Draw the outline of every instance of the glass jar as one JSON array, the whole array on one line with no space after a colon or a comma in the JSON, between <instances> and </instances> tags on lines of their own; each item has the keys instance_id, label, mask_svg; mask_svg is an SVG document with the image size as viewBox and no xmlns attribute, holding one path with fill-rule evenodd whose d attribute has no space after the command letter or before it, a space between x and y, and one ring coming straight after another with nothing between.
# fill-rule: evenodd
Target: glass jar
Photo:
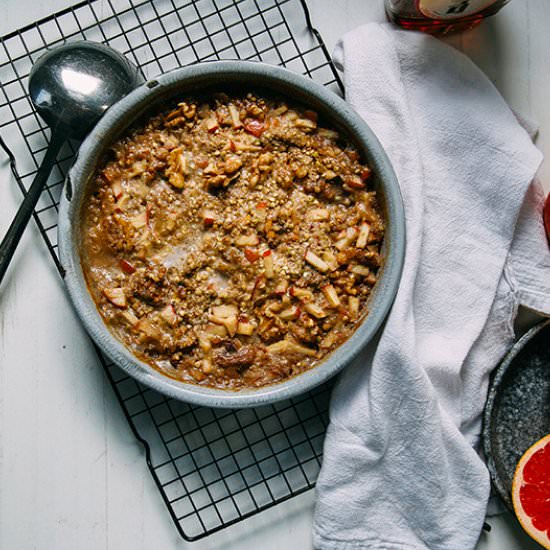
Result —
<instances>
[{"instance_id":1,"label":"glass jar","mask_svg":"<svg viewBox=\"0 0 550 550\"><path fill-rule=\"evenodd\" d=\"M386 13L391 21L407 29L419 30L435 34L440 34L470 29L482 22L485 18L498 12L510 0L385 0Z\"/></svg>"}]
</instances>

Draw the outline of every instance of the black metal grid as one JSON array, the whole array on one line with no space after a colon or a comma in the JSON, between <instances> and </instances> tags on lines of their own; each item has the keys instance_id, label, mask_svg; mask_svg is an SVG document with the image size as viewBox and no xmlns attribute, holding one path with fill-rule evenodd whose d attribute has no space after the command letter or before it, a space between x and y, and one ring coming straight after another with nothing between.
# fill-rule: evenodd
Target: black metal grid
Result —
<instances>
[{"instance_id":1,"label":"black metal grid","mask_svg":"<svg viewBox=\"0 0 550 550\"><path fill-rule=\"evenodd\" d=\"M341 91L342 86L319 34L312 26L304 0L108 0L101 2L90 0L75 5L0 38L0 143L11 157L13 175L25 194L45 153L49 131L35 113L27 96L27 79L32 64L46 49L69 40L86 39L105 43L125 54L139 66L147 78L186 64L215 59L254 59L284 66ZM218 410L192 406L170 399L143 386L98 354L133 431L144 447L149 468L181 536L188 540L201 538L312 488L318 474L326 425L329 387L325 385L303 396L274 405L254 409ZM68 143L62 151L34 214L35 220L58 268L57 245L57 206L64 178L76 151L74 144Z\"/></svg>"}]
</instances>

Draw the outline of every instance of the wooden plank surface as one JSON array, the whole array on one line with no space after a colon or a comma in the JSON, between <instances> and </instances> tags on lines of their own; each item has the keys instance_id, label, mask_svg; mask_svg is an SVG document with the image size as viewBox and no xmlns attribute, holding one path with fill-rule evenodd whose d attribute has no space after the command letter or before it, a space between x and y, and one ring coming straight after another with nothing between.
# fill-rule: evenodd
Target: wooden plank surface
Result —
<instances>
[{"instance_id":1,"label":"wooden plank surface","mask_svg":"<svg viewBox=\"0 0 550 550\"><path fill-rule=\"evenodd\" d=\"M34 225L30 225L0 291L0 549L13 550L135 550L191 547L179 538L146 467L143 452L132 435L86 337L70 307L57 273ZM512 107L539 123L541 130L538 143L544 152L550 154L550 110L547 99L550 82L550 43L546 35L550 24L550 4L545 0L514 0L502 13L472 32L448 40L473 58L495 83ZM311 549L311 524L314 496L311 492L191 546L195 549ZM381 0L310 0L311 13L331 50L340 35L364 22L385 20ZM66 0L3 0L1 35L69 4ZM509 515L491 521L493 533L482 536L478 550L505 550L535 548ZM21 199L4 157L0 157L0 234L4 233ZM549 190L550 166L546 160L539 173Z\"/></svg>"}]
</instances>

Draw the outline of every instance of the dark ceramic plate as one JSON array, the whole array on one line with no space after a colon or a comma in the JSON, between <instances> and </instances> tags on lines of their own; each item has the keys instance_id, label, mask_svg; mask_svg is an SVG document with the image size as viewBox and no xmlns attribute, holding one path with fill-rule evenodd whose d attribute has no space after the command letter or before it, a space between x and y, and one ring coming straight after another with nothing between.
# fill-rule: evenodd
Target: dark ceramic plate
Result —
<instances>
[{"instance_id":1,"label":"dark ceramic plate","mask_svg":"<svg viewBox=\"0 0 550 550\"><path fill-rule=\"evenodd\" d=\"M484 415L483 442L487 463L494 486L507 506L512 510L511 495L512 480L517 463L526 450L534 443L550 432L550 320L537 325L528 332L516 343L497 369L490 388Z\"/></svg>"}]
</instances>

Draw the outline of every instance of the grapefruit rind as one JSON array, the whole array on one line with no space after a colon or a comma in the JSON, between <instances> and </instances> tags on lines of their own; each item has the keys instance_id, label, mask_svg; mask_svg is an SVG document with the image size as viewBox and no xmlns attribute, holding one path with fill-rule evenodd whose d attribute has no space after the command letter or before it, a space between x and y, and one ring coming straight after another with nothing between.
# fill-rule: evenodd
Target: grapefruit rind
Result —
<instances>
[{"instance_id":1,"label":"grapefruit rind","mask_svg":"<svg viewBox=\"0 0 550 550\"><path fill-rule=\"evenodd\" d=\"M525 466L533 455L535 453L547 445L550 445L550 433L532 445L524 454L519 461L514 474L512 486L512 500L514 511L518 520L525 532L545 549L550 550L550 539L547 533L536 528L533 524L530 516L525 513L520 497L520 490L523 484L523 474Z\"/></svg>"}]
</instances>

